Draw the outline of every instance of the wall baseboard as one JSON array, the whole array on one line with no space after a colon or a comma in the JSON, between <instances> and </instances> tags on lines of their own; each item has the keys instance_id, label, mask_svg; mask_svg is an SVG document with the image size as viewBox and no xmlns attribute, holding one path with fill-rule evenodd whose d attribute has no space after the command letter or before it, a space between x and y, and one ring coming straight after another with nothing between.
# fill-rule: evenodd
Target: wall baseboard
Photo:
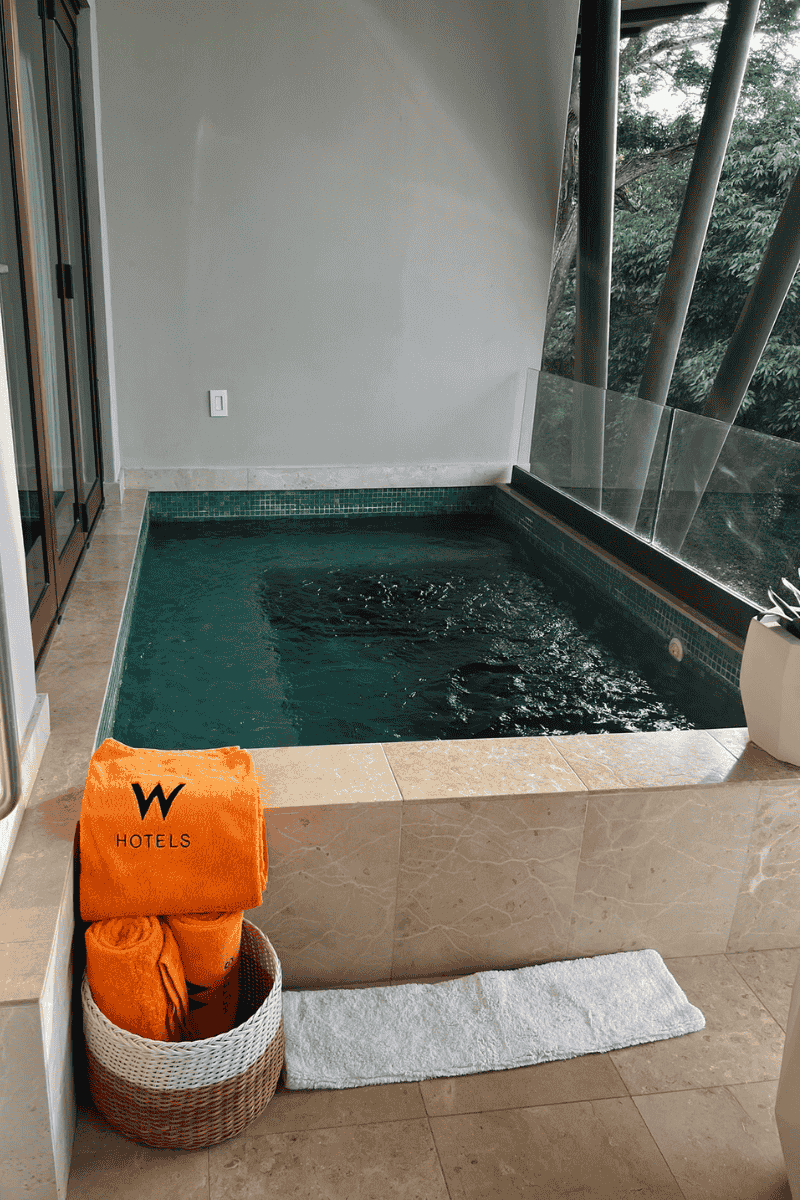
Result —
<instances>
[{"instance_id":1,"label":"wall baseboard","mask_svg":"<svg viewBox=\"0 0 800 1200\"><path fill-rule=\"evenodd\" d=\"M231 491L349 489L396 487L488 486L511 481L512 464L503 462L482 463L427 463L201 468L150 469L142 468L123 468L120 473L122 495L126 489L154 491Z\"/></svg>"}]
</instances>

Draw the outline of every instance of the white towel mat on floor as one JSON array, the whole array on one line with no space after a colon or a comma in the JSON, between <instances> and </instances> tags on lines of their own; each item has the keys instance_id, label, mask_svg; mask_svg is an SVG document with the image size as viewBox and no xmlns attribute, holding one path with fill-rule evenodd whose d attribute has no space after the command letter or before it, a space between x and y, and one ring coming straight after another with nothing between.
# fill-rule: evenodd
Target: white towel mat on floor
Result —
<instances>
[{"instance_id":1,"label":"white towel mat on floor","mask_svg":"<svg viewBox=\"0 0 800 1200\"><path fill-rule=\"evenodd\" d=\"M434 984L407 984L368 988L283 992L283 1009L286 1049L286 1085L288 1089L336 1089L492 1071L575 1057L675 1037L705 1028L704 1014L690 1003L656 951L649 949L507 970L488 971Z\"/></svg>"}]
</instances>

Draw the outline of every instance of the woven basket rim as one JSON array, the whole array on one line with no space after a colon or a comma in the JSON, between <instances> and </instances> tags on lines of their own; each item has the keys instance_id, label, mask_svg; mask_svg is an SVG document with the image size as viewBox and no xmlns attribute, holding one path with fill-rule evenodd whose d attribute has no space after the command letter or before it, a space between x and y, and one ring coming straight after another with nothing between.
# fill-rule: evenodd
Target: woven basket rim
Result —
<instances>
[{"instance_id":1,"label":"woven basket rim","mask_svg":"<svg viewBox=\"0 0 800 1200\"><path fill-rule=\"evenodd\" d=\"M116 1025L104 1014L95 1001L84 969L81 987L83 1005L88 1008L91 1019L106 1027L111 1035L119 1039L130 1040L137 1046L158 1048L159 1055L172 1056L176 1058L206 1055L215 1048L224 1049L224 1044L242 1040L262 1017L264 1007L282 993L282 973L280 961L266 934L249 920L243 917L243 931L246 926L248 933L264 943L274 970L272 987L260 1006L248 1019L232 1029L208 1038L185 1042L168 1042L146 1038Z\"/></svg>"}]
</instances>

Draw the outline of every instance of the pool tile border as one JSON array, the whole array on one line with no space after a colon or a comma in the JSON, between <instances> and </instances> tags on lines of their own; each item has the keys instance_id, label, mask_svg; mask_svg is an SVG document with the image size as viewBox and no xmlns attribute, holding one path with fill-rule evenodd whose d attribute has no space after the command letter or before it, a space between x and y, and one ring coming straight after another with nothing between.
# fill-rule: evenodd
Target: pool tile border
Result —
<instances>
[{"instance_id":1,"label":"pool tile border","mask_svg":"<svg viewBox=\"0 0 800 1200\"><path fill-rule=\"evenodd\" d=\"M209 520L236 517L245 518L306 517L384 514L393 513L412 515L471 512L490 513L492 509L492 488L480 485L457 487L435 487L250 491L150 492L148 496L149 517L154 524L180 520Z\"/></svg>"}]
</instances>

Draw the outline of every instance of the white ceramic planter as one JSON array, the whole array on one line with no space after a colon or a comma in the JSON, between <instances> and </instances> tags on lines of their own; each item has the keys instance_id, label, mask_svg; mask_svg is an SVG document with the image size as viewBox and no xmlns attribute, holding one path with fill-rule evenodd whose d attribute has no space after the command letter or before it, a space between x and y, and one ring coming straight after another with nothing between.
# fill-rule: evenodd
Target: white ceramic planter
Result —
<instances>
[{"instance_id":1,"label":"white ceramic planter","mask_svg":"<svg viewBox=\"0 0 800 1200\"><path fill-rule=\"evenodd\" d=\"M800 767L800 639L782 628L776 617L768 615L760 620L754 618L749 627L743 653L740 680L740 691L750 739L775 758Z\"/></svg>"}]
</instances>

